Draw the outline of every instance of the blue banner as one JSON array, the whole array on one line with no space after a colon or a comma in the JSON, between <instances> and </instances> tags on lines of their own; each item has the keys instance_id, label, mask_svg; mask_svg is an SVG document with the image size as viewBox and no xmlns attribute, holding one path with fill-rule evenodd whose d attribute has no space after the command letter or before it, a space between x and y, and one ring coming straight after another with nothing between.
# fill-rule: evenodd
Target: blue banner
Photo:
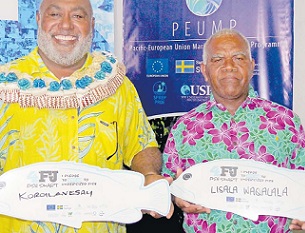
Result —
<instances>
[{"instance_id":1,"label":"blue banner","mask_svg":"<svg viewBox=\"0 0 305 233\"><path fill-rule=\"evenodd\" d=\"M202 51L204 43L209 36L222 28L233 28L243 33L250 42L252 55L256 62L256 66L252 83L256 91L263 97L292 108L293 46L293 0L253 0L249 1L241 0L161 0L157 1L145 0L124 0L124 14L123 18L124 32L124 62L127 68L127 75L134 83L138 91L147 115L151 117L177 115L190 110L208 99L211 91L209 85L205 82L200 70L200 64L202 60Z\"/></svg>"}]
</instances>

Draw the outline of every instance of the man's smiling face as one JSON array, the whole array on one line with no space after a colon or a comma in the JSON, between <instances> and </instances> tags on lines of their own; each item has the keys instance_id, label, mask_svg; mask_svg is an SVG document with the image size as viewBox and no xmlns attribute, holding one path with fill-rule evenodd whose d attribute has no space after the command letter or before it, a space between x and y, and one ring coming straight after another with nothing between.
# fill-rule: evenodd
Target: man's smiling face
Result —
<instances>
[{"instance_id":1,"label":"man's smiling face","mask_svg":"<svg viewBox=\"0 0 305 233\"><path fill-rule=\"evenodd\" d=\"M37 15L38 31L38 44L39 48L49 59L58 64L69 66L79 61L90 51L93 34L94 20L92 14L92 8L89 0L44 0L41 5L40 11Z\"/></svg>"}]
</instances>

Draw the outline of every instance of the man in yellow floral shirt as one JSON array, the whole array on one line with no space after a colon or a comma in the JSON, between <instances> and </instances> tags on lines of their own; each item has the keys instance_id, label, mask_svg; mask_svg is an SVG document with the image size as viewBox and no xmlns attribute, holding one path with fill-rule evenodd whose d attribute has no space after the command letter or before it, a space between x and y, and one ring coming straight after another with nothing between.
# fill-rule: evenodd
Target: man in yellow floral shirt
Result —
<instances>
[{"instance_id":1,"label":"man in yellow floral shirt","mask_svg":"<svg viewBox=\"0 0 305 233\"><path fill-rule=\"evenodd\" d=\"M163 177L159 175L162 163L155 136L149 124L137 93L133 85L125 75L125 68L110 53L89 53L93 34L94 21L92 7L89 0L43 0L36 17L38 25L38 46L28 55L0 67L0 175L11 169L34 163L46 161L74 161L111 169L123 169L124 165L145 175L145 185ZM125 226L119 223L91 222L83 222L81 229L74 229L58 224L53 223L31 222L0 215L1 233L23 232L55 232L64 233L125 232ZM155 212L150 213L155 217L160 217Z\"/></svg>"}]
</instances>

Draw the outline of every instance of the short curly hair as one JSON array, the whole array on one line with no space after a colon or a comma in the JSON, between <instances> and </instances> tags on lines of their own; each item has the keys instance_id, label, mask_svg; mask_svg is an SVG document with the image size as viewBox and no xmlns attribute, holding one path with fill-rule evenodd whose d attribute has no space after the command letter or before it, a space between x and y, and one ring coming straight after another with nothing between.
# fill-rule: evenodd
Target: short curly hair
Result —
<instances>
[{"instance_id":1,"label":"short curly hair","mask_svg":"<svg viewBox=\"0 0 305 233\"><path fill-rule=\"evenodd\" d=\"M247 46L248 53L250 58L252 57L251 53L251 49L250 44L246 37L243 34L236 30L232 29L224 28L212 35L208 38L204 45L203 52L203 63L206 64L207 62L207 55L206 51L212 39L225 35L232 35L232 36L236 35L240 37L245 43Z\"/></svg>"}]
</instances>

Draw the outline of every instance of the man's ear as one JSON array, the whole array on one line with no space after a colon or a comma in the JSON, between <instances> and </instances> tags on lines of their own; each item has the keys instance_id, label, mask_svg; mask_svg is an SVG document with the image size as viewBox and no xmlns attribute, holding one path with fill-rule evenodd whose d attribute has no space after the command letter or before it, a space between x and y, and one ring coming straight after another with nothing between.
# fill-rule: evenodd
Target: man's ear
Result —
<instances>
[{"instance_id":1,"label":"man's ear","mask_svg":"<svg viewBox=\"0 0 305 233\"><path fill-rule=\"evenodd\" d=\"M38 10L36 13L36 19L37 25L39 23L40 19L40 12Z\"/></svg>"},{"instance_id":2,"label":"man's ear","mask_svg":"<svg viewBox=\"0 0 305 233\"><path fill-rule=\"evenodd\" d=\"M255 65L255 61L252 57L252 62L251 60L252 66L252 71L254 71Z\"/></svg>"},{"instance_id":3,"label":"man's ear","mask_svg":"<svg viewBox=\"0 0 305 233\"><path fill-rule=\"evenodd\" d=\"M91 21L92 31L94 31L95 27L95 17L92 17L92 23Z\"/></svg>"},{"instance_id":4,"label":"man's ear","mask_svg":"<svg viewBox=\"0 0 305 233\"><path fill-rule=\"evenodd\" d=\"M206 82L208 82L208 79L205 77L207 77L206 72L206 66L202 61L200 66L201 68L201 72Z\"/></svg>"},{"instance_id":5,"label":"man's ear","mask_svg":"<svg viewBox=\"0 0 305 233\"><path fill-rule=\"evenodd\" d=\"M254 71L255 65L255 61L252 57L251 64L251 72L250 79L252 79Z\"/></svg>"}]
</instances>

